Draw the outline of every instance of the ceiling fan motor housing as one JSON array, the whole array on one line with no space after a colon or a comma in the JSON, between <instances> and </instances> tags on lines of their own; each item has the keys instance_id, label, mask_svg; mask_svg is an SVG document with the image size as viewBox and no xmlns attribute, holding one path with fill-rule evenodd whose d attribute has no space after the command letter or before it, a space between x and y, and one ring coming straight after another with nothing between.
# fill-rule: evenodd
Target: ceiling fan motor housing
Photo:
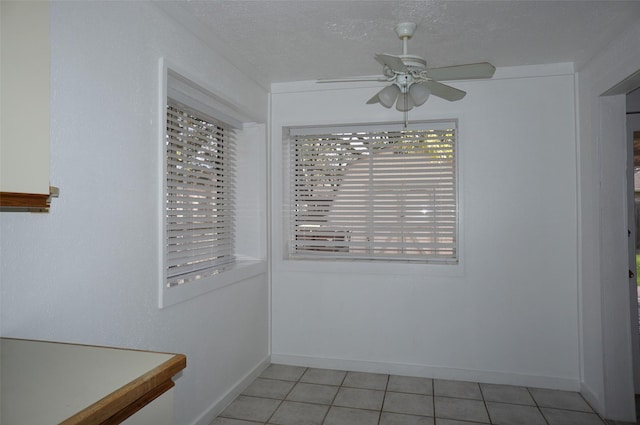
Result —
<instances>
[{"instance_id":1,"label":"ceiling fan motor housing","mask_svg":"<svg viewBox=\"0 0 640 425\"><path fill-rule=\"evenodd\" d=\"M399 56L404 64L408 68L410 72L415 73L419 73L425 70L427 66L426 60L419 56L403 54Z\"/></svg>"},{"instance_id":2,"label":"ceiling fan motor housing","mask_svg":"<svg viewBox=\"0 0 640 425\"><path fill-rule=\"evenodd\" d=\"M397 85L400 90L400 93L406 93L408 92L411 85L415 82L413 76L410 74L397 74L393 83L393 84Z\"/></svg>"}]
</instances>

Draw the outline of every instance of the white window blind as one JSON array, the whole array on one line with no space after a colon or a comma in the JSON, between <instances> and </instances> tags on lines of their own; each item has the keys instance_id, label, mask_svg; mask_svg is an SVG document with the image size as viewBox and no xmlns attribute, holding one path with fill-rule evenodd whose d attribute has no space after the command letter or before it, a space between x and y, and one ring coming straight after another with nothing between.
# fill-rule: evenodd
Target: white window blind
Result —
<instances>
[{"instance_id":1,"label":"white window blind","mask_svg":"<svg viewBox=\"0 0 640 425\"><path fill-rule=\"evenodd\" d=\"M165 246L167 286L174 286L221 272L226 266L234 262L233 214L234 200L234 133L230 127L199 111L188 107L169 97L166 112L166 242Z\"/></svg>"},{"instance_id":2,"label":"white window blind","mask_svg":"<svg viewBox=\"0 0 640 425\"><path fill-rule=\"evenodd\" d=\"M323 129L297 128L290 129L288 146L290 165L288 203L290 208L288 245L290 258L373 259L416 261L443 263L457 263L457 220L456 122L424 123L420 126L404 129L387 126L371 126Z\"/></svg>"}]
</instances>

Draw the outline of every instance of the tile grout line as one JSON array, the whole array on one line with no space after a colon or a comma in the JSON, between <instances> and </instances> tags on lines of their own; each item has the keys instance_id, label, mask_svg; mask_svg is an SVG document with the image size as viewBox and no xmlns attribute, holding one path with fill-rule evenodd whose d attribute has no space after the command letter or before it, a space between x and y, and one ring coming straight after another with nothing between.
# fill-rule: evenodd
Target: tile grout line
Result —
<instances>
[{"instance_id":1,"label":"tile grout line","mask_svg":"<svg viewBox=\"0 0 640 425\"><path fill-rule=\"evenodd\" d=\"M603 424L603 425L607 425L608 423L608 421L598 413L584 397L582 394L583 393L578 392L578 393L581 398L587 405L591 410L591 413L596 414Z\"/></svg>"},{"instance_id":2,"label":"tile grout line","mask_svg":"<svg viewBox=\"0 0 640 425\"><path fill-rule=\"evenodd\" d=\"M553 409L553 410L569 412L591 414L596 415L602 423L601 425L607 425L608 421L599 414L589 403L583 396L579 391L572 392L576 394L586 403L590 410L588 411L559 407L544 406L540 406L538 402L533 395L531 391L531 387L525 387L527 391L533 400L536 406L540 412L547 425L551 425L549 421L546 416L542 410L542 408Z\"/></svg>"},{"instance_id":3,"label":"tile grout line","mask_svg":"<svg viewBox=\"0 0 640 425\"><path fill-rule=\"evenodd\" d=\"M283 397L280 401L278 405L271 415L269 417L265 423L265 425L267 425L285 401L287 397L293 390L300 381L306 372L309 368L305 367L303 371L294 383L294 384L291 388Z\"/></svg>"},{"instance_id":4,"label":"tile grout line","mask_svg":"<svg viewBox=\"0 0 640 425\"><path fill-rule=\"evenodd\" d=\"M383 393L383 397L382 401L378 415L378 425L380 425L383 410L388 390L391 374L387 374L387 378L384 391Z\"/></svg>"},{"instance_id":5,"label":"tile grout line","mask_svg":"<svg viewBox=\"0 0 640 425\"><path fill-rule=\"evenodd\" d=\"M477 383L483 403L489 422L490 425L494 424L493 423L493 421L487 405L487 401L485 398L485 396L481 386L480 383Z\"/></svg>"},{"instance_id":6,"label":"tile grout line","mask_svg":"<svg viewBox=\"0 0 640 425\"><path fill-rule=\"evenodd\" d=\"M435 425L436 423L436 417L435 394L435 378L431 378L432 399L433 415L433 421Z\"/></svg>"},{"instance_id":7,"label":"tile grout line","mask_svg":"<svg viewBox=\"0 0 640 425\"><path fill-rule=\"evenodd\" d=\"M543 418L543 419L547 425L550 425L548 420L544 414L544 413L541 408L541 407L531 391L530 392L530 387L525 387L526 390L529 395L533 401L535 405L535 406L538 410Z\"/></svg>"},{"instance_id":8,"label":"tile grout line","mask_svg":"<svg viewBox=\"0 0 640 425\"><path fill-rule=\"evenodd\" d=\"M343 385L349 372L347 371L343 371L345 372L343 377L338 386L338 389L332 399L325 414L320 423L320 424L324 424L331 409L334 405L335 400L342 387L343 389Z\"/></svg>"}]
</instances>

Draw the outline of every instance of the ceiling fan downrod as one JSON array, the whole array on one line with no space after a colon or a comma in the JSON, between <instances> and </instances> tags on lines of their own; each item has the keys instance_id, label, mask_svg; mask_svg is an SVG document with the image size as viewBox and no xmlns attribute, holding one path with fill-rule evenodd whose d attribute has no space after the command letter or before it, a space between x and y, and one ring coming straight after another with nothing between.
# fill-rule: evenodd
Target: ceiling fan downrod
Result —
<instances>
[{"instance_id":1,"label":"ceiling fan downrod","mask_svg":"<svg viewBox=\"0 0 640 425\"><path fill-rule=\"evenodd\" d=\"M407 22L396 24L395 31L398 36L402 41L403 47L403 55L408 55L408 40L412 37L415 32L417 26L415 23Z\"/></svg>"}]
</instances>

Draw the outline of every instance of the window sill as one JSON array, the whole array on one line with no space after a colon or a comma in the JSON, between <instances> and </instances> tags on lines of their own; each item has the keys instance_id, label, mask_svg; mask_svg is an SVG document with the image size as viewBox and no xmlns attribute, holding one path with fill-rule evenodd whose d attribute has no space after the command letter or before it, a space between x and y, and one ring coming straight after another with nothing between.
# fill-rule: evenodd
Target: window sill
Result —
<instances>
[{"instance_id":1,"label":"window sill","mask_svg":"<svg viewBox=\"0 0 640 425\"><path fill-rule=\"evenodd\" d=\"M239 260L228 268L220 273L195 281L181 285L168 288L163 281L160 291L159 304L159 308L164 308L196 297L204 294L245 280L266 273L267 271L267 263L263 260Z\"/></svg>"},{"instance_id":2,"label":"window sill","mask_svg":"<svg viewBox=\"0 0 640 425\"><path fill-rule=\"evenodd\" d=\"M352 274L369 274L395 276L399 275L412 276L429 276L458 277L464 275L464 267L462 263L452 264L423 263L415 262L369 260L315 260L293 259L285 259L280 262L274 262L274 270L281 272L302 272L318 274L329 273Z\"/></svg>"}]
</instances>

